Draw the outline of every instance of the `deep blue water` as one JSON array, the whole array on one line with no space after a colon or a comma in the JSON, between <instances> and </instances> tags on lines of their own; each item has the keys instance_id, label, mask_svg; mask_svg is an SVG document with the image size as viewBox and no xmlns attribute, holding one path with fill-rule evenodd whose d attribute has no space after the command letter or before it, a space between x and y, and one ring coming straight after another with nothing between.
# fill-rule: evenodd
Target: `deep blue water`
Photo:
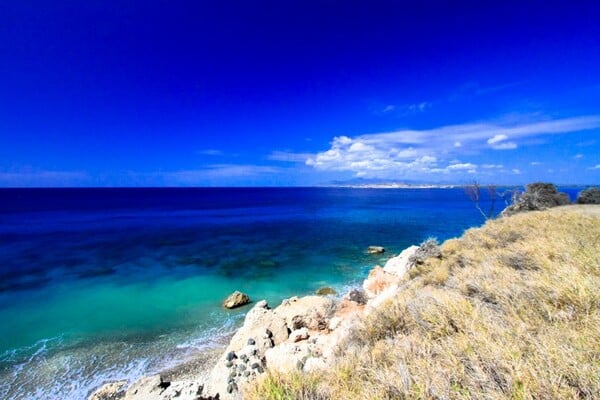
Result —
<instances>
[{"instance_id":1,"label":"deep blue water","mask_svg":"<svg viewBox=\"0 0 600 400\"><path fill-rule=\"evenodd\" d=\"M461 234L466 229L484 221L461 189L247 188L206 189L0 189L0 379L0 399L83 399L92 388L108 380L130 378L157 371L189 356L192 352L215 346L215 339L230 332L240 323L244 310L224 311L219 304L233 290L243 290L256 300L264 298L275 304L287 296L308 294L324 284L342 290L364 279L369 269L406 247L434 236L441 241ZM383 245L387 250L383 257L365 254L368 245Z\"/></svg>"}]
</instances>

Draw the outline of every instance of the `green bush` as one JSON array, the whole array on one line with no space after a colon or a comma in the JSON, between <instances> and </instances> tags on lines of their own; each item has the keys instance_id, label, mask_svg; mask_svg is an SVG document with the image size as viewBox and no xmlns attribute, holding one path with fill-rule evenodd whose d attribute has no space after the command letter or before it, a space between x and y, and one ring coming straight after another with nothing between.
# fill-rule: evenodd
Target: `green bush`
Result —
<instances>
[{"instance_id":1,"label":"green bush","mask_svg":"<svg viewBox=\"0 0 600 400\"><path fill-rule=\"evenodd\" d=\"M596 187L593 187L586 189L579 193L576 203L581 204L600 204L600 189Z\"/></svg>"},{"instance_id":2,"label":"green bush","mask_svg":"<svg viewBox=\"0 0 600 400\"><path fill-rule=\"evenodd\" d=\"M513 204L507 207L502 213L502 215L511 215L520 212L527 211L542 210L553 207L570 204L570 197L565 193L558 191L555 185L551 183L536 182L527 185L525 193L515 196Z\"/></svg>"}]
</instances>

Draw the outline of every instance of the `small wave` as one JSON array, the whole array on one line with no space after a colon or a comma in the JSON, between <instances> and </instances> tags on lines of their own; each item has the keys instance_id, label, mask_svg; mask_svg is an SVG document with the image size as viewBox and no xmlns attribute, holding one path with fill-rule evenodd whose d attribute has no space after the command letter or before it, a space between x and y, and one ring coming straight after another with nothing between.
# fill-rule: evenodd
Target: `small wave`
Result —
<instances>
[{"instance_id":1,"label":"small wave","mask_svg":"<svg viewBox=\"0 0 600 400\"><path fill-rule=\"evenodd\" d=\"M205 330L198 336L178 344L177 344L176 348L181 349L190 349L194 351L200 351L213 349L221 346L227 338L233 334L239 323L244 318L244 314L229 317L221 327L215 327Z\"/></svg>"},{"instance_id":2,"label":"small wave","mask_svg":"<svg viewBox=\"0 0 600 400\"><path fill-rule=\"evenodd\" d=\"M94 342L71 339L60 337L41 340L30 346L8 351L0 356L0 398L7 400L40 400L44 399L83 400L94 390L105 383L113 381L126 381L130 384L143 376L157 373L177 366L186 361L199 352L223 347L243 317L243 314L230 316L217 327L207 328L200 326L188 332L175 332L145 340L98 341ZM207 316L209 320L217 316Z\"/></svg>"}]
</instances>

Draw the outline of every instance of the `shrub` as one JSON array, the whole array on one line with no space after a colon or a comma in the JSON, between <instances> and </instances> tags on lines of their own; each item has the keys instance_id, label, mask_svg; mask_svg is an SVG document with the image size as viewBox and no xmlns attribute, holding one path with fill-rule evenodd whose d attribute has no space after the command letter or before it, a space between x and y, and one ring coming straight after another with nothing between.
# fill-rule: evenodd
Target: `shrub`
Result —
<instances>
[{"instance_id":1,"label":"shrub","mask_svg":"<svg viewBox=\"0 0 600 400\"><path fill-rule=\"evenodd\" d=\"M524 193L515 196L513 204L507 207L502 213L503 216L511 215L519 212L528 211L542 210L553 207L570 204L569 196L565 193L558 191L555 185L551 183L536 182L527 185Z\"/></svg>"},{"instance_id":2,"label":"shrub","mask_svg":"<svg viewBox=\"0 0 600 400\"><path fill-rule=\"evenodd\" d=\"M440 246L435 238L429 238L422 243L413 255L409 257L409 261L412 266L423 264L425 260L431 257L440 258L442 254Z\"/></svg>"},{"instance_id":3,"label":"shrub","mask_svg":"<svg viewBox=\"0 0 600 400\"><path fill-rule=\"evenodd\" d=\"M600 188L594 187L586 189L579 193L576 203L581 204L600 204Z\"/></svg>"}]
</instances>

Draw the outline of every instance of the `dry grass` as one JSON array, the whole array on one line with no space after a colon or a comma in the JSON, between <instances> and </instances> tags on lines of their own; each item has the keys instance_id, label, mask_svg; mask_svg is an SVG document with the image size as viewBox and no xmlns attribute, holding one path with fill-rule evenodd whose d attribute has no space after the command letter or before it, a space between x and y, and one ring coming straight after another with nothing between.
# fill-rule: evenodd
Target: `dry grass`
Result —
<instances>
[{"instance_id":1,"label":"dry grass","mask_svg":"<svg viewBox=\"0 0 600 400\"><path fill-rule=\"evenodd\" d=\"M248 390L245 398L254 399L583 399L600 399L600 217L579 213L576 205L539 212L531 212L491 221L482 227L467 231L461 238L447 241L442 246L442 259L430 258L414 270L405 289L366 319L340 347L340 356L331 370L317 374L272 375Z\"/></svg>"}]
</instances>

